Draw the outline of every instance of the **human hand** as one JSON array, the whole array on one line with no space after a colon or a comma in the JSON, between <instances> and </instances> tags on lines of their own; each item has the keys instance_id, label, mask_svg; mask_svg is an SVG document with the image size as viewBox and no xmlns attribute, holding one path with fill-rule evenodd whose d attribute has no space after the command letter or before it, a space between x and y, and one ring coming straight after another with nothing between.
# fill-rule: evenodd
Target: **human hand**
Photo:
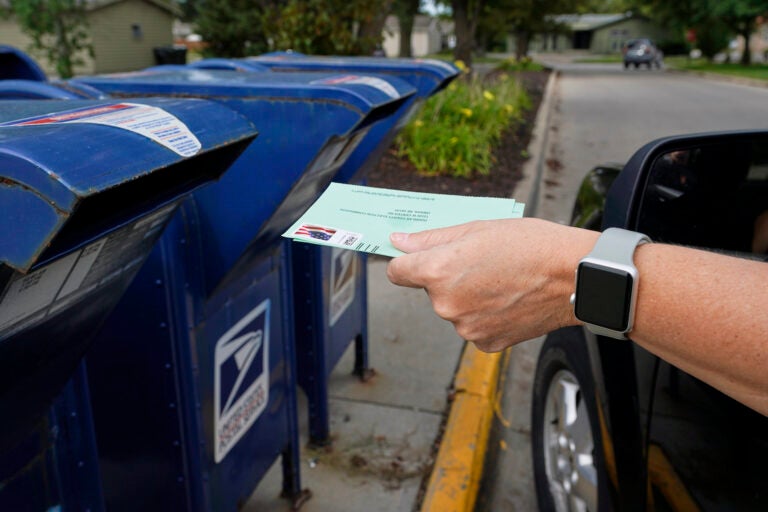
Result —
<instances>
[{"instance_id":1,"label":"human hand","mask_svg":"<svg viewBox=\"0 0 768 512\"><path fill-rule=\"evenodd\" d=\"M485 351L498 351L516 343L547 333L560 327L576 323L569 300L574 287L574 274L578 261L592 249L599 233L568 227L537 219L528 218L491 221L478 221L451 227L409 234L393 233L390 240L395 247L407 253L390 261L387 271L390 281L398 285L426 289L437 315L453 323L458 334Z\"/></svg>"}]
</instances>

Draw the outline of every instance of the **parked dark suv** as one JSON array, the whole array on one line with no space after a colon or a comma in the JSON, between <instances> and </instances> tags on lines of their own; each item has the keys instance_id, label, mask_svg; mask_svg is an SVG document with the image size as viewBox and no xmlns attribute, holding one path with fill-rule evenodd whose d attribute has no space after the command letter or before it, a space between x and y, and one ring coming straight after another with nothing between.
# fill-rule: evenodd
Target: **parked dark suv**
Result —
<instances>
[{"instance_id":1,"label":"parked dark suv","mask_svg":"<svg viewBox=\"0 0 768 512\"><path fill-rule=\"evenodd\" d=\"M652 67L661 68L663 61L663 53L650 39L644 38L628 40L622 47L623 61L624 68L628 68L632 64L636 69L642 64L646 65L649 69Z\"/></svg>"},{"instance_id":2,"label":"parked dark suv","mask_svg":"<svg viewBox=\"0 0 768 512\"><path fill-rule=\"evenodd\" d=\"M541 511L667 510L768 511L768 418L748 408L629 341L622 341L596 336L582 327L569 327L549 334L540 353L534 383L532 413L532 446L537 497ZM620 226L645 233L655 241L687 245L748 258L766 259L766 255L752 253L755 219L768 210L768 131L682 136L655 141L640 149L625 166L601 166L592 170L583 181L574 210L573 224L594 230Z\"/></svg>"}]
</instances>

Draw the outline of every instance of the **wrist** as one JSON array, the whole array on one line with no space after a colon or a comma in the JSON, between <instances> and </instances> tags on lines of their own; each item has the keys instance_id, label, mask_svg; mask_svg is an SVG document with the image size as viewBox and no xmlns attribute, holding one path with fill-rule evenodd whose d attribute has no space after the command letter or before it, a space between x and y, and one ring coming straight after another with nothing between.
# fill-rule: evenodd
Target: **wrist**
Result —
<instances>
[{"instance_id":1,"label":"wrist","mask_svg":"<svg viewBox=\"0 0 768 512\"><path fill-rule=\"evenodd\" d=\"M620 228L608 228L601 233L591 252L579 262L575 282L575 290L570 300L574 307L574 316L594 334L627 341L633 328L640 277L634 261L637 246L650 242L650 238L642 233Z\"/></svg>"},{"instance_id":2,"label":"wrist","mask_svg":"<svg viewBox=\"0 0 768 512\"><path fill-rule=\"evenodd\" d=\"M553 293L556 298L556 310L558 314L558 326L563 327L582 324L575 316L574 311L570 298L574 291L575 272L581 259L591 252L600 236L599 232L578 228L570 227L561 239L563 243L557 252L555 261L553 278L556 288Z\"/></svg>"}]
</instances>

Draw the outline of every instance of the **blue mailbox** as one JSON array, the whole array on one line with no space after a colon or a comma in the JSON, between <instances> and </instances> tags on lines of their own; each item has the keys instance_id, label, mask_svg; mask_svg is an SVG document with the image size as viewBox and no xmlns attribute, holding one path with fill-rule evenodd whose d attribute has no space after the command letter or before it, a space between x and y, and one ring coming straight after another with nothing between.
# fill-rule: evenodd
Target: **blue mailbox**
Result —
<instances>
[{"instance_id":1,"label":"blue mailbox","mask_svg":"<svg viewBox=\"0 0 768 512\"><path fill-rule=\"evenodd\" d=\"M47 99L58 99L62 100L75 99L104 99L108 96L93 88L83 84L71 84L59 81L52 82L21 79L6 79L0 81L0 100Z\"/></svg>"},{"instance_id":2,"label":"blue mailbox","mask_svg":"<svg viewBox=\"0 0 768 512\"><path fill-rule=\"evenodd\" d=\"M30 56L14 47L6 45L0 45L0 100L29 99L104 99L105 95L94 89L87 86L73 86L61 81L49 82L43 70Z\"/></svg>"},{"instance_id":3,"label":"blue mailbox","mask_svg":"<svg viewBox=\"0 0 768 512\"><path fill-rule=\"evenodd\" d=\"M0 241L0 468L0 510L102 509L86 393L80 393L85 383L81 359L94 338L94 334L129 285L185 195L220 176L256 135L254 127L233 111L211 102L169 99L131 101L4 101L0 110L0 215L4 228ZM210 127L211 122L232 127L226 134Z\"/></svg>"},{"instance_id":4,"label":"blue mailbox","mask_svg":"<svg viewBox=\"0 0 768 512\"><path fill-rule=\"evenodd\" d=\"M362 254L302 244L294 249L293 260L296 283L295 291L297 303L313 304L310 308L297 309L296 318L298 337L298 381L308 396L310 438L313 444L324 445L330 441L328 402L328 377L351 341L355 342L354 373L365 380L371 373L368 354L366 257ZM258 65L276 72L340 72L365 76L396 77L412 85L417 91L412 100L396 114L372 129L336 175L334 181L349 183L362 183L370 169L376 165L396 134L426 98L445 88L459 73L457 68L443 61L426 59L397 59L366 57L318 57L286 52L278 52L241 60L223 61L219 59L197 61L197 67L222 67L229 61L242 72L246 65Z\"/></svg>"},{"instance_id":5,"label":"blue mailbox","mask_svg":"<svg viewBox=\"0 0 768 512\"><path fill-rule=\"evenodd\" d=\"M39 65L27 54L12 46L6 45L0 45L0 80L9 79L20 79L45 82L47 78L45 73Z\"/></svg>"},{"instance_id":6,"label":"blue mailbox","mask_svg":"<svg viewBox=\"0 0 768 512\"><path fill-rule=\"evenodd\" d=\"M275 52L245 59L243 63L260 65L276 72L300 72L353 73L363 75L376 75L400 78L417 89L412 105L405 114L379 127L378 134L372 132L367 144L363 143L343 167L335 181L350 183L359 183L363 181L367 172L378 163L382 154L390 145L398 130L407 123L414 111L418 109L425 99L443 89L460 74L459 70L450 63L435 59L415 59L367 57L308 56L293 52Z\"/></svg>"},{"instance_id":7,"label":"blue mailbox","mask_svg":"<svg viewBox=\"0 0 768 512\"><path fill-rule=\"evenodd\" d=\"M102 333L88 360L102 470L110 510L133 509L149 503L158 510L235 510L246 500L269 467L282 455L284 496L300 502L304 497L299 480L293 312L305 306L294 305L290 256L292 245L280 236L299 217L325 187L365 134L402 105L414 92L402 81L345 80L346 75L247 73L227 71L157 69L127 75L82 78L77 80L115 96L189 96L210 98L238 110L258 127L261 135L217 185L195 194L184 206ZM139 384L129 380L130 375L141 375ZM139 317L139 309L153 312Z\"/></svg>"}]
</instances>

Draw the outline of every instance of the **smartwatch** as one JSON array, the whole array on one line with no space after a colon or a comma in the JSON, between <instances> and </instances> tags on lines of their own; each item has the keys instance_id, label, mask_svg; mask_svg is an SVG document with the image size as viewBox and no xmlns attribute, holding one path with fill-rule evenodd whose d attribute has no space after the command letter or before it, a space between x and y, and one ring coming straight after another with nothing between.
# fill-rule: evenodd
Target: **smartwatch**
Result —
<instances>
[{"instance_id":1,"label":"smartwatch","mask_svg":"<svg viewBox=\"0 0 768 512\"><path fill-rule=\"evenodd\" d=\"M651 241L646 235L618 228L609 228L602 233L592 251L580 261L576 270L576 279L575 292L570 296L576 318L585 324L588 329L595 334L625 340L633 325L639 275L633 261L634 253L637 246Z\"/></svg>"}]
</instances>

